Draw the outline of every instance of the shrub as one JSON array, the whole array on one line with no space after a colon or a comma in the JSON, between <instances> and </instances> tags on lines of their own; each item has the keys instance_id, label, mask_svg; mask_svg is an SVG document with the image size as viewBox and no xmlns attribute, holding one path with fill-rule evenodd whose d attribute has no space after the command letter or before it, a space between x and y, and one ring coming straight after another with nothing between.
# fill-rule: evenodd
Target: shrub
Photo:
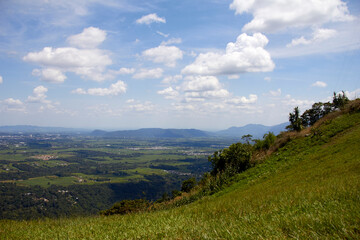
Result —
<instances>
[{"instance_id":1,"label":"shrub","mask_svg":"<svg viewBox=\"0 0 360 240\"><path fill-rule=\"evenodd\" d=\"M235 143L237 144L232 144L229 148L214 152L214 154L207 159L212 163L213 169L211 173L214 176L226 170L234 173L239 173L246 170L250 165L250 161L252 154L252 146L249 144Z\"/></svg>"},{"instance_id":2,"label":"shrub","mask_svg":"<svg viewBox=\"0 0 360 240\"><path fill-rule=\"evenodd\" d=\"M136 199L134 200L123 200L114 204L110 209L106 210L100 212L101 215L109 215L120 214L122 215L131 213L144 211L150 206L150 202L144 199Z\"/></svg>"},{"instance_id":3,"label":"shrub","mask_svg":"<svg viewBox=\"0 0 360 240\"><path fill-rule=\"evenodd\" d=\"M184 181L182 184L181 189L182 192L190 192L192 188L193 189L196 185L196 179L193 177L189 179Z\"/></svg>"}]
</instances>

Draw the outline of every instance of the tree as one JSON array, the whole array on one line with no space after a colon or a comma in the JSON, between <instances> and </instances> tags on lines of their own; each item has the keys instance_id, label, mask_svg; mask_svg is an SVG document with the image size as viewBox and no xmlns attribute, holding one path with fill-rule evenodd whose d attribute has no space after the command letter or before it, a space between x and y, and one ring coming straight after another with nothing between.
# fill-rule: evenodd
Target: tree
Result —
<instances>
[{"instance_id":1,"label":"tree","mask_svg":"<svg viewBox=\"0 0 360 240\"><path fill-rule=\"evenodd\" d=\"M289 124L286 128L290 130L299 131L301 131L302 127L302 121L300 117L300 112L298 107L295 107L293 113L289 113L289 118L290 126Z\"/></svg>"},{"instance_id":2,"label":"tree","mask_svg":"<svg viewBox=\"0 0 360 240\"><path fill-rule=\"evenodd\" d=\"M264 142L263 144L263 148L268 149L269 149L271 145L273 145L276 139L276 136L271 132L264 134L263 139L264 139L263 142Z\"/></svg>"},{"instance_id":3,"label":"tree","mask_svg":"<svg viewBox=\"0 0 360 240\"><path fill-rule=\"evenodd\" d=\"M181 189L181 191L186 192L190 192L192 188L193 189L196 185L196 179L193 177L189 179L184 181L182 184Z\"/></svg>"},{"instance_id":4,"label":"tree","mask_svg":"<svg viewBox=\"0 0 360 240\"><path fill-rule=\"evenodd\" d=\"M248 135L244 135L240 138L246 142L246 144L250 144L250 140L251 141L253 136L250 134L246 134Z\"/></svg>"},{"instance_id":5,"label":"tree","mask_svg":"<svg viewBox=\"0 0 360 240\"><path fill-rule=\"evenodd\" d=\"M343 92L336 95L335 91L333 94L333 103L332 103L334 108L336 109L340 109L344 107L347 102L348 104L349 100L346 95L344 91L341 91Z\"/></svg>"},{"instance_id":6,"label":"tree","mask_svg":"<svg viewBox=\"0 0 360 240\"><path fill-rule=\"evenodd\" d=\"M329 102L324 103L320 102L313 104L311 109L306 110L301 116L302 125L305 127L308 127L314 125L318 120L326 115L331 112L332 112L333 108L332 104Z\"/></svg>"},{"instance_id":7,"label":"tree","mask_svg":"<svg viewBox=\"0 0 360 240\"><path fill-rule=\"evenodd\" d=\"M236 143L231 145L230 147L221 151L214 152L213 156L209 156L209 160L212 164L213 169L211 173L213 175L224 172L226 170L235 173L239 173L245 170L250 167L250 161L252 154L252 146L249 144Z\"/></svg>"}]
</instances>

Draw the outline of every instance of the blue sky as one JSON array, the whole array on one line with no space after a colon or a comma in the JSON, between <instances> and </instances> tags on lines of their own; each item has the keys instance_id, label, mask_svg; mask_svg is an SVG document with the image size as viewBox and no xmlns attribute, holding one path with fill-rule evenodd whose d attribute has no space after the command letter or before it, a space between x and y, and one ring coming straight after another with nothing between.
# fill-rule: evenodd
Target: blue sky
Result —
<instances>
[{"instance_id":1,"label":"blue sky","mask_svg":"<svg viewBox=\"0 0 360 240\"><path fill-rule=\"evenodd\" d=\"M6 0L0 3L0 125L31 124L29 125L114 129L132 129L148 127L179 128L192 128L215 130L252 123L272 125L287 121L289 112L297 105L303 111L317 101L330 101L333 92L345 91L350 99L360 96L360 2L356 0L289 0L285 3L281 0L266 1L262 0L184 0L180 1L158 0L149 1L125 0L65 0L61 1L51 0Z\"/></svg>"}]
</instances>

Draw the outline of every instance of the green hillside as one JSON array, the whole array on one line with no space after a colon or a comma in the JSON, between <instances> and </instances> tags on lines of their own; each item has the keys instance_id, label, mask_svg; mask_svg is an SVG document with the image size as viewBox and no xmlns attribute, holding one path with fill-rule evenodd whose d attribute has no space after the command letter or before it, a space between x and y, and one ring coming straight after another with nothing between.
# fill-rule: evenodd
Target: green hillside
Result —
<instances>
[{"instance_id":1,"label":"green hillside","mask_svg":"<svg viewBox=\"0 0 360 240\"><path fill-rule=\"evenodd\" d=\"M190 204L176 208L135 214L91 217L81 218L22 221L0 220L0 239L281 239L285 238L308 239L360 239L360 115L359 102L354 102L344 113L335 112L321 120L312 127L301 132L284 134L277 143L282 147L262 158L261 163L236 176L235 183L214 195L208 196Z\"/></svg>"}]
</instances>

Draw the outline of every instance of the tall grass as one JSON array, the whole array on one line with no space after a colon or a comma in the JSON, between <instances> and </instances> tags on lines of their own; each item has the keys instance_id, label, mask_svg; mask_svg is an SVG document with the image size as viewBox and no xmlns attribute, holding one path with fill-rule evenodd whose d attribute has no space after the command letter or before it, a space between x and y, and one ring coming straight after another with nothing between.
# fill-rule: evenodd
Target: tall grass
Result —
<instances>
[{"instance_id":1,"label":"tall grass","mask_svg":"<svg viewBox=\"0 0 360 240\"><path fill-rule=\"evenodd\" d=\"M282 239L286 238L303 239L360 239L360 117L360 113L339 116L318 127L318 134L307 137L297 137L265 159L263 163L236 176L237 182L219 193L205 197L191 204L167 210L119 216L105 216L68 219L25 221L0 221L0 239Z\"/></svg>"}]
</instances>

